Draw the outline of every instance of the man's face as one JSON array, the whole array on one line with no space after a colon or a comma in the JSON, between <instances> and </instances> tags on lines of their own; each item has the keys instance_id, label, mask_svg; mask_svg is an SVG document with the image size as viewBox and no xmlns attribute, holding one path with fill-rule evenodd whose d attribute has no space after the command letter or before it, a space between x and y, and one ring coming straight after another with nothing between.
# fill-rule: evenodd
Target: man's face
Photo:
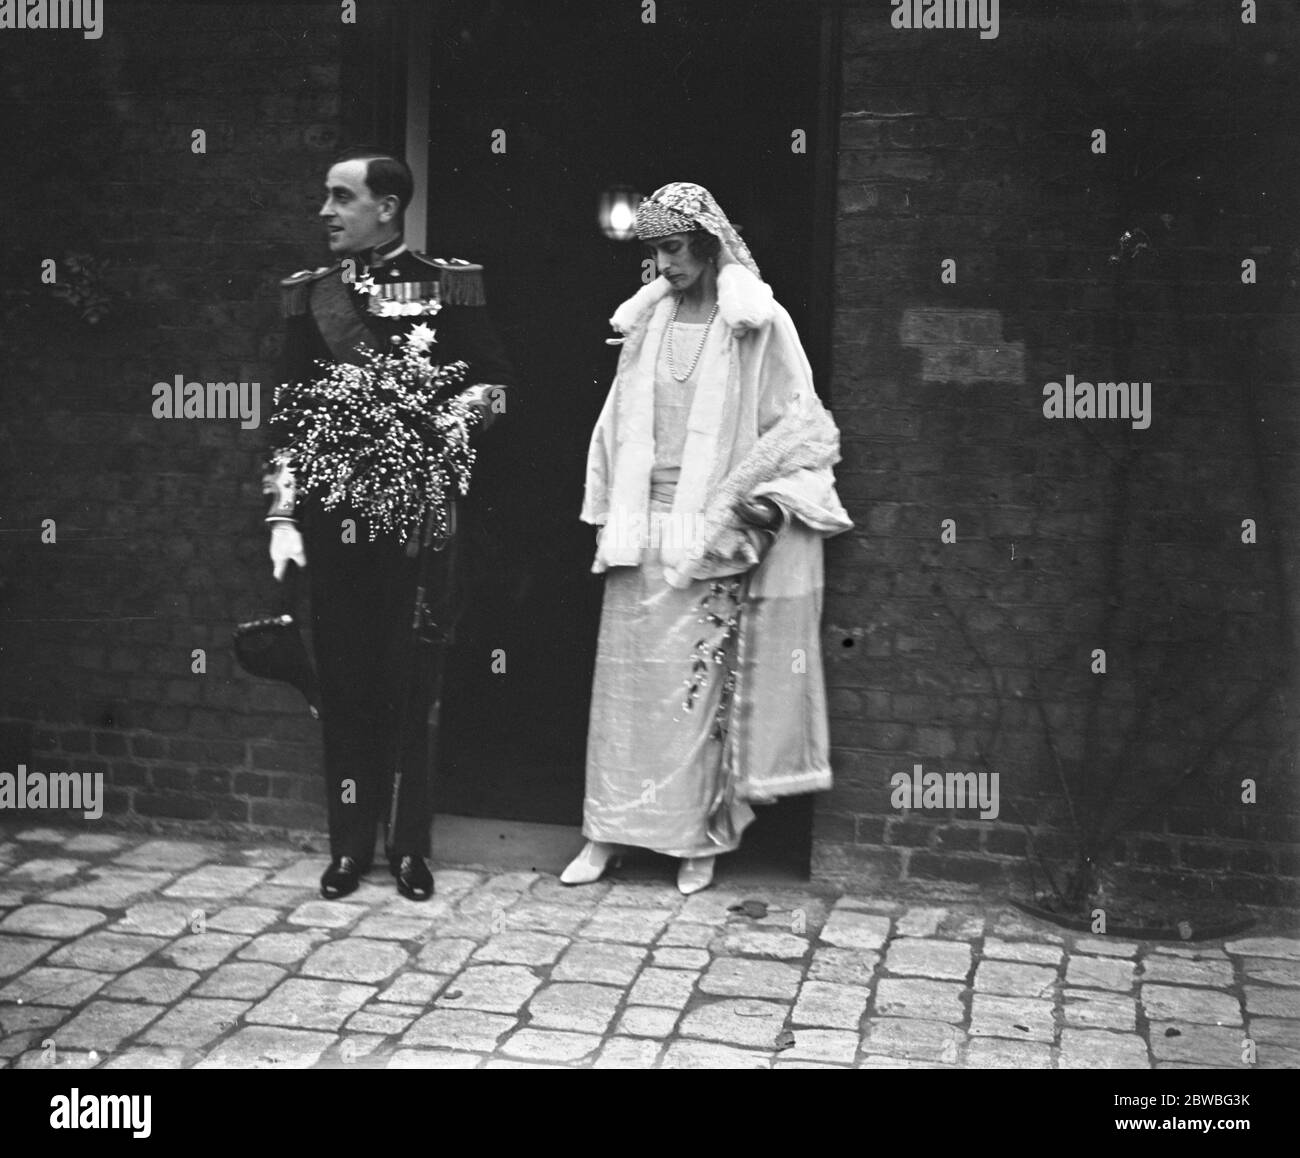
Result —
<instances>
[{"instance_id":1,"label":"man's face","mask_svg":"<svg viewBox=\"0 0 1300 1158\"><path fill-rule=\"evenodd\" d=\"M707 263L697 258L690 252L688 235L684 233L675 233L670 235L647 242L647 248L655 259L658 272L669 280L676 292L684 292L697 282L706 268Z\"/></svg>"},{"instance_id":2,"label":"man's face","mask_svg":"<svg viewBox=\"0 0 1300 1158\"><path fill-rule=\"evenodd\" d=\"M349 160L335 165L329 170L326 180L327 197L318 215L327 222L328 244L332 253L341 255L354 254L373 247L392 237L395 231L397 197L390 195L376 200L366 183L367 162L363 160Z\"/></svg>"}]
</instances>

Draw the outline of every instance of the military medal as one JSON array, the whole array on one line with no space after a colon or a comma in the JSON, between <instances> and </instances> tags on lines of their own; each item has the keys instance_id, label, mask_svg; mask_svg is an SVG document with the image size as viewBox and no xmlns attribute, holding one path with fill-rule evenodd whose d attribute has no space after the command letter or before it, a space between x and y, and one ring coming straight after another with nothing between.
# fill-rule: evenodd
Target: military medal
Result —
<instances>
[{"instance_id":1,"label":"military medal","mask_svg":"<svg viewBox=\"0 0 1300 1158\"><path fill-rule=\"evenodd\" d=\"M368 274L356 280L354 289L369 296L368 313L382 317L411 317L436 315L442 308L442 288L439 280L403 281L385 282L376 280L372 275Z\"/></svg>"},{"instance_id":2,"label":"military medal","mask_svg":"<svg viewBox=\"0 0 1300 1158\"><path fill-rule=\"evenodd\" d=\"M404 316L435 316L442 308L441 284L438 280L424 281L376 282L370 294L369 313L385 317Z\"/></svg>"},{"instance_id":3,"label":"military medal","mask_svg":"<svg viewBox=\"0 0 1300 1158\"><path fill-rule=\"evenodd\" d=\"M354 289L369 296L368 310L370 314L382 317L412 317L436 315L446 304L463 305L483 305L482 266L459 259L430 259L416 253L417 258L436 275L433 279L388 281L369 273L355 281ZM397 274L396 268L390 270L390 277Z\"/></svg>"}]
</instances>

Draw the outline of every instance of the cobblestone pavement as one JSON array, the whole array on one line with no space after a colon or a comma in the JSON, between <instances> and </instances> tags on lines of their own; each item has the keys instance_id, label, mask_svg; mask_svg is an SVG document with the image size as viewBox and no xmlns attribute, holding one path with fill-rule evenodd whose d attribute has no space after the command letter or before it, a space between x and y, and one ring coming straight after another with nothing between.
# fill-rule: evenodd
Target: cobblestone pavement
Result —
<instances>
[{"instance_id":1,"label":"cobblestone pavement","mask_svg":"<svg viewBox=\"0 0 1300 1158\"><path fill-rule=\"evenodd\" d=\"M671 882L613 881L568 890L546 874L442 869L430 903L407 902L379 870L351 898L325 903L316 890L325 857L288 848L40 828L13 833L0 843L0 1062L9 1067L304 1067L309 1066L691 1068L733 1067L1300 1068L1300 937L1260 932L1219 944L1169 945L1067 934L1005 908L921 906L806 890L719 887L682 899ZM762 900L747 913L729 910L745 900Z\"/></svg>"}]
</instances>

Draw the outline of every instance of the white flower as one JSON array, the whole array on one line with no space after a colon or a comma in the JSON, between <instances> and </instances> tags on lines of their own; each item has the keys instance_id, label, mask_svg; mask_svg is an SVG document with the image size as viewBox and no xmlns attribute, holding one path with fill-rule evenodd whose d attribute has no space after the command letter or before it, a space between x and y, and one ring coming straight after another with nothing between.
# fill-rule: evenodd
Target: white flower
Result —
<instances>
[{"instance_id":1,"label":"white flower","mask_svg":"<svg viewBox=\"0 0 1300 1158\"><path fill-rule=\"evenodd\" d=\"M411 329L406 338L407 347L421 353L427 351L431 343L436 342L435 331L425 324L421 323Z\"/></svg>"}]
</instances>

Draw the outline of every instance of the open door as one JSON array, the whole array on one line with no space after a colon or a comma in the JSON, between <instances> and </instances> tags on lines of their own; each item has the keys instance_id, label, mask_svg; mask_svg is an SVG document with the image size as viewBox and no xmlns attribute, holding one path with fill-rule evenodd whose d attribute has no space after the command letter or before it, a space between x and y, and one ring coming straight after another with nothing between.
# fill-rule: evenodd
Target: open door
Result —
<instances>
[{"instance_id":1,"label":"open door","mask_svg":"<svg viewBox=\"0 0 1300 1158\"><path fill-rule=\"evenodd\" d=\"M436 805L440 813L575 825L581 822L587 718L603 580L590 573L595 531L578 521L588 438L612 379L618 349L606 345L610 313L641 286L641 246L607 239L597 227L601 191L622 184L645 194L671 180L692 180L711 189L745 236L766 278L799 327L817 370L824 361L812 325L822 326L829 267L818 255L818 164L828 165L832 146L814 149L817 134L834 131L827 108L824 19L820 5L776 0L659 5L658 22L643 23L641 6L597 0L451 0L435 6L429 25L428 251L435 256L467 258L485 264L489 309L513 356L523 384L519 400L484 449L475 483L479 519L470 544L471 604L460 629L443 703ZM742 853L807 874L812 807L805 797L762 810ZM822 230L833 207L821 207Z\"/></svg>"}]
</instances>

